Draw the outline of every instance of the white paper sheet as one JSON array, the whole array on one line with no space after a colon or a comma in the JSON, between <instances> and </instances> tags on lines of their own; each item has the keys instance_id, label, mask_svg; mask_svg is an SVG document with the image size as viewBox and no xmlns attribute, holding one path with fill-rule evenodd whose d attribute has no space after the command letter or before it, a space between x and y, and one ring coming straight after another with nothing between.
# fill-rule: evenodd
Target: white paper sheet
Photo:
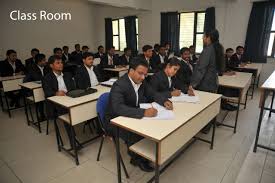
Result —
<instances>
[{"instance_id":1,"label":"white paper sheet","mask_svg":"<svg viewBox=\"0 0 275 183\"><path fill-rule=\"evenodd\" d=\"M160 105L159 104L154 102L155 103L144 103L140 104L140 108L147 109L152 107L153 106L158 111L157 116L153 117L144 117L141 119L153 120L151 119L158 120L167 120L174 119L175 117L174 112L172 110L168 110L164 107Z\"/></svg>"},{"instance_id":2,"label":"white paper sheet","mask_svg":"<svg viewBox=\"0 0 275 183\"><path fill-rule=\"evenodd\" d=\"M114 83L115 82L118 80L116 78L112 78L108 80L109 81L101 82L102 85L112 86Z\"/></svg>"},{"instance_id":3,"label":"white paper sheet","mask_svg":"<svg viewBox=\"0 0 275 183\"><path fill-rule=\"evenodd\" d=\"M199 96L188 96L188 94L185 94L181 93L181 95L176 97L174 95L171 99L171 101L174 102L180 102L195 103L199 103L200 101Z\"/></svg>"}]
</instances>

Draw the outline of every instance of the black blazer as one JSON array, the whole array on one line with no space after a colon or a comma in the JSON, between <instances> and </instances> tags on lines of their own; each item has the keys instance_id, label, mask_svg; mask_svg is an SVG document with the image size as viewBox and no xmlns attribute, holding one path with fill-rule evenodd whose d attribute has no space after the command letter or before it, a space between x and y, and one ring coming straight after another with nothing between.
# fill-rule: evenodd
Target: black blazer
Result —
<instances>
[{"instance_id":1,"label":"black blazer","mask_svg":"<svg viewBox=\"0 0 275 183\"><path fill-rule=\"evenodd\" d=\"M55 96L55 94L58 90L58 82L56 77L52 70L42 79L42 85L46 99L48 97ZM62 73L64 74L63 77L67 90L70 91L76 89L74 81L69 73Z\"/></svg>"},{"instance_id":2,"label":"black blazer","mask_svg":"<svg viewBox=\"0 0 275 183\"><path fill-rule=\"evenodd\" d=\"M190 60L190 63L194 68L197 63L198 59L196 55L194 54L193 54Z\"/></svg>"},{"instance_id":3,"label":"black blazer","mask_svg":"<svg viewBox=\"0 0 275 183\"><path fill-rule=\"evenodd\" d=\"M190 85L191 79L193 72L190 68L189 65L187 65L182 59L180 62L180 68L177 72L176 77L176 81L175 88L180 90L184 93L187 93L189 85Z\"/></svg>"},{"instance_id":4,"label":"black blazer","mask_svg":"<svg viewBox=\"0 0 275 183\"><path fill-rule=\"evenodd\" d=\"M154 72L152 63L152 61L153 63L152 58L150 58L149 63L149 72ZM147 62L145 58L144 54L139 54L141 55L137 56L143 59Z\"/></svg>"},{"instance_id":5,"label":"black blazer","mask_svg":"<svg viewBox=\"0 0 275 183\"><path fill-rule=\"evenodd\" d=\"M160 55L159 54L155 54L152 58L152 65L151 63L152 67L152 70L155 72L157 72L163 69L165 65L165 63L166 65L168 61L168 57L166 55L164 58L164 63L161 63Z\"/></svg>"},{"instance_id":6,"label":"black blazer","mask_svg":"<svg viewBox=\"0 0 275 183\"><path fill-rule=\"evenodd\" d=\"M102 57L100 64L102 67L103 68L113 68L117 65L119 65L119 58L115 53L113 56L113 65L109 65L108 62L108 54L107 54L105 55L103 56L105 57Z\"/></svg>"},{"instance_id":7,"label":"black blazer","mask_svg":"<svg viewBox=\"0 0 275 183\"><path fill-rule=\"evenodd\" d=\"M63 62L67 62L71 60L71 55L72 54L68 53L68 60L66 57L64 53L62 55L62 60Z\"/></svg>"},{"instance_id":8,"label":"black blazer","mask_svg":"<svg viewBox=\"0 0 275 183\"><path fill-rule=\"evenodd\" d=\"M172 92L175 86L175 77L172 77L171 80L171 85L169 88L169 83L168 78L164 71L159 71L161 72L156 73L152 76L150 81L150 85L154 90L155 91L160 93L167 98L171 98L171 90Z\"/></svg>"},{"instance_id":9,"label":"black blazer","mask_svg":"<svg viewBox=\"0 0 275 183\"><path fill-rule=\"evenodd\" d=\"M233 69L234 68L238 67L241 63L245 62L243 54L240 59L238 57L236 53L232 55L230 61L230 65Z\"/></svg>"},{"instance_id":10,"label":"black blazer","mask_svg":"<svg viewBox=\"0 0 275 183\"><path fill-rule=\"evenodd\" d=\"M127 60L125 54L124 54L120 56L119 59L119 65L130 65L128 64L132 61L132 57L130 55L129 60L130 61Z\"/></svg>"},{"instance_id":11,"label":"black blazer","mask_svg":"<svg viewBox=\"0 0 275 183\"><path fill-rule=\"evenodd\" d=\"M41 71L37 65L38 64L33 64L28 68L28 72L25 78L24 77L24 82L39 81L41 81L43 77L42 73L41 72ZM50 68L47 66L45 66L43 70L44 77L48 73L50 72Z\"/></svg>"},{"instance_id":12,"label":"black blazer","mask_svg":"<svg viewBox=\"0 0 275 183\"><path fill-rule=\"evenodd\" d=\"M78 68L76 72L76 74L74 78L75 79L76 87L80 89L86 89L90 87L91 87L90 78L87 70L85 66L84 65L80 65L82 66ZM93 70L96 76L98 81L100 82L103 81L100 75L101 75L99 71L97 66L95 66L94 65Z\"/></svg>"},{"instance_id":13,"label":"black blazer","mask_svg":"<svg viewBox=\"0 0 275 183\"><path fill-rule=\"evenodd\" d=\"M100 53L98 52L94 54L94 58L101 58L101 59L107 54L103 53L104 54L100 56Z\"/></svg>"},{"instance_id":14,"label":"black blazer","mask_svg":"<svg viewBox=\"0 0 275 183\"><path fill-rule=\"evenodd\" d=\"M32 57L25 60L25 66L27 69L33 64L35 64L35 62L33 58Z\"/></svg>"},{"instance_id":15,"label":"black blazer","mask_svg":"<svg viewBox=\"0 0 275 183\"><path fill-rule=\"evenodd\" d=\"M144 109L139 108L139 104L142 103L146 103L155 101L161 105L164 105L164 102L168 99L156 92L144 81L141 85L138 91L138 107L136 104L136 95L134 89L130 80L128 74L123 75L119 80L114 83L111 89L109 99L109 104L108 109L107 109L105 118L107 123L109 123L110 119L120 116L130 117L135 118L140 118L144 117Z\"/></svg>"},{"instance_id":16,"label":"black blazer","mask_svg":"<svg viewBox=\"0 0 275 183\"><path fill-rule=\"evenodd\" d=\"M7 60L1 61L1 65L0 72L2 77L11 76L13 76L14 72L14 71L8 60L6 59ZM21 72L25 73L26 71L25 67L24 66L21 61L22 60L18 60L18 58L15 62L16 70L15 68L15 73Z\"/></svg>"}]
</instances>

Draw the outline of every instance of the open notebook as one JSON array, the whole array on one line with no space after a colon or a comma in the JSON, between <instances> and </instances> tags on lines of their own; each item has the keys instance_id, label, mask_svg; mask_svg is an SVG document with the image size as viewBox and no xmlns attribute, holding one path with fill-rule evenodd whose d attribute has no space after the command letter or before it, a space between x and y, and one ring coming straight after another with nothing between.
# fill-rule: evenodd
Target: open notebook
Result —
<instances>
[{"instance_id":1,"label":"open notebook","mask_svg":"<svg viewBox=\"0 0 275 183\"><path fill-rule=\"evenodd\" d=\"M199 103L200 101L199 96L188 96L188 94L181 93L181 95L176 97L173 96L171 99L172 102L182 102L195 103Z\"/></svg>"},{"instance_id":2,"label":"open notebook","mask_svg":"<svg viewBox=\"0 0 275 183\"><path fill-rule=\"evenodd\" d=\"M114 82L118 81L117 80L116 78L110 78L112 79L107 80L109 81L101 82L102 85L111 86L115 83Z\"/></svg>"},{"instance_id":3,"label":"open notebook","mask_svg":"<svg viewBox=\"0 0 275 183\"><path fill-rule=\"evenodd\" d=\"M168 110L164 107L155 102L151 103L144 103L140 104L140 108L145 109L151 108L152 106L157 109L158 112L156 117L144 117L141 119L145 119L149 120L147 119L161 120L165 120L174 119L175 117L174 112L172 110Z\"/></svg>"}]
</instances>

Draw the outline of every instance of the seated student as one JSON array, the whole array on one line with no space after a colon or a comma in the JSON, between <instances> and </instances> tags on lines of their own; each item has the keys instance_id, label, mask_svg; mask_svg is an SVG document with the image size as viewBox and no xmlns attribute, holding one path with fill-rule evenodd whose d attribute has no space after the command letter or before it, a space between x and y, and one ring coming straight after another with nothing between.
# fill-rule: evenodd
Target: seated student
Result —
<instances>
[{"instance_id":1,"label":"seated student","mask_svg":"<svg viewBox=\"0 0 275 183\"><path fill-rule=\"evenodd\" d=\"M165 51L165 47L164 45L160 45L159 48L159 52L157 52L154 56L153 54L152 61L152 69L157 72L158 71L162 70L165 66L166 63L167 65L168 57L166 55Z\"/></svg>"},{"instance_id":2,"label":"seated student","mask_svg":"<svg viewBox=\"0 0 275 183\"><path fill-rule=\"evenodd\" d=\"M71 54L69 52L69 47L67 46L63 46L63 50L62 59L64 63L68 63L66 62L70 61L71 57Z\"/></svg>"},{"instance_id":3,"label":"seated student","mask_svg":"<svg viewBox=\"0 0 275 183\"><path fill-rule=\"evenodd\" d=\"M53 96L65 96L67 92L76 89L75 84L71 75L67 73L63 73L63 65L62 58L56 55L53 56L49 58L48 64L50 65L51 70L42 80L42 87L46 98ZM57 115L61 115L66 113L63 108L60 108L56 106L51 103L47 102L47 112L48 118L53 119ZM65 122L64 121L64 125L68 134L68 136L70 140L71 148L72 146L72 142L70 134L70 125Z\"/></svg>"},{"instance_id":4,"label":"seated student","mask_svg":"<svg viewBox=\"0 0 275 183\"><path fill-rule=\"evenodd\" d=\"M150 84L155 91L160 93L166 97L166 98L170 98L173 96L178 96L182 93L180 92L182 91L175 89L175 84L176 80L175 76L177 72L180 68L180 62L177 58L173 57L169 59L168 63L164 69L159 72L155 73L152 77L150 81Z\"/></svg>"},{"instance_id":5,"label":"seated student","mask_svg":"<svg viewBox=\"0 0 275 183\"><path fill-rule=\"evenodd\" d=\"M25 73L25 68L21 61L22 60L17 59L17 55L16 51L12 50L7 50L6 54L7 58L3 61L1 61L1 64L0 73L2 77L17 75L21 75ZM10 99L10 105L12 108L15 104L15 107L19 107L20 105L20 92L16 92L10 91L12 92L7 92L8 99L9 97Z\"/></svg>"},{"instance_id":6,"label":"seated student","mask_svg":"<svg viewBox=\"0 0 275 183\"><path fill-rule=\"evenodd\" d=\"M86 89L90 87L93 87L99 84L98 80L99 81L102 81L99 72L95 66L93 66L93 60L94 62L93 54L89 52L85 52L84 54L83 52L83 63L78 69L74 78L76 83L76 87L80 89Z\"/></svg>"},{"instance_id":7,"label":"seated student","mask_svg":"<svg viewBox=\"0 0 275 183\"><path fill-rule=\"evenodd\" d=\"M165 44L164 42L166 56L167 56L169 59L172 53L171 48L171 47L170 43L166 42Z\"/></svg>"},{"instance_id":8,"label":"seated student","mask_svg":"<svg viewBox=\"0 0 275 183\"><path fill-rule=\"evenodd\" d=\"M98 58L102 59L103 58L105 54L104 52L104 48L101 44L99 47L98 45L98 51L94 56L94 58Z\"/></svg>"},{"instance_id":9,"label":"seated student","mask_svg":"<svg viewBox=\"0 0 275 183\"><path fill-rule=\"evenodd\" d=\"M118 58L116 54L115 56L115 47L113 46L109 48L107 48L107 53L101 60L100 64L102 67L103 68L113 68L117 65L119 65L119 58Z\"/></svg>"},{"instance_id":10,"label":"seated student","mask_svg":"<svg viewBox=\"0 0 275 183\"><path fill-rule=\"evenodd\" d=\"M157 115L157 110L154 108L145 109L141 109L139 106L141 103L156 102L166 107L167 109L172 110L173 106L171 102L166 98L160 94L152 90L145 80L148 70L148 63L143 59L137 57L131 62L129 72L117 80L112 87L109 98L109 104L106 113L106 123L109 124L107 127L110 131L114 130L112 125L110 123L110 119L120 116L130 117L132 118L153 117ZM139 166L141 170L146 171L153 171L153 169L150 165L148 161L141 157L133 153L130 153L131 159L130 163L135 166ZM119 135L127 141L128 145L134 144L142 138L138 135L133 134L129 132L131 134L131 138L127 139L126 137L128 133L123 132Z\"/></svg>"},{"instance_id":11,"label":"seated student","mask_svg":"<svg viewBox=\"0 0 275 183\"><path fill-rule=\"evenodd\" d=\"M189 48L190 54L190 63L194 68L197 63L198 59L196 55L195 48L192 44Z\"/></svg>"},{"instance_id":12,"label":"seated student","mask_svg":"<svg viewBox=\"0 0 275 183\"><path fill-rule=\"evenodd\" d=\"M71 55L74 56L80 53L81 53L80 46L80 44L75 44L75 51L72 52Z\"/></svg>"},{"instance_id":13,"label":"seated student","mask_svg":"<svg viewBox=\"0 0 275 183\"><path fill-rule=\"evenodd\" d=\"M234 52L235 51L231 48L227 48L226 50L225 57L225 71L229 71L233 69L235 68L232 66L231 65L231 58Z\"/></svg>"},{"instance_id":14,"label":"seated student","mask_svg":"<svg viewBox=\"0 0 275 183\"><path fill-rule=\"evenodd\" d=\"M61 58L62 58L62 49L58 47L57 47L53 49L53 55L48 58L48 62L51 58L52 60L52 57L57 56ZM64 65L64 62L63 63Z\"/></svg>"},{"instance_id":15,"label":"seated student","mask_svg":"<svg viewBox=\"0 0 275 183\"><path fill-rule=\"evenodd\" d=\"M144 45L142 48L143 54L140 54L139 57L145 60L148 64L149 68L149 72L154 72L152 68L152 61L153 51L152 46L148 45Z\"/></svg>"},{"instance_id":16,"label":"seated student","mask_svg":"<svg viewBox=\"0 0 275 183\"><path fill-rule=\"evenodd\" d=\"M245 63L244 56L243 58L244 51L244 47L242 46L237 46L236 51L236 53L232 55L231 60L231 66L234 68L241 66L240 65Z\"/></svg>"},{"instance_id":17,"label":"seated student","mask_svg":"<svg viewBox=\"0 0 275 183\"><path fill-rule=\"evenodd\" d=\"M153 56L157 55L159 52L160 46L157 42L154 46L153 52Z\"/></svg>"},{"instance_id":18,"label":"seated student","mask_svg":"<svg viewBox=\"0 0 275 183\"><path fill-rule=\"evenodd\" d=\"M125 65L123 66L129 65L130 61L131 63L132 57L132 53L131 49L127 47L127 48L124 49L124 53L123 55L119 57L119 65Z\"/></svg>"},{"instance_id":19,"label":"seated student","mask_svg":"<svg viewBox=\"0 0 275 183\"><path fill-rule=\"evenodd\" d=\"M40 54L40 53L35 56L35 64L32 64L29 69L29 71L26 76L24 80L24 82L39 81L41 81L43 77L44 76L49 72L49 68L47 66L46 56L44 54Z\"/></svg>"},{"instance_id":20,"label":"seated student","mask_svg":"<svg viewBox=\"0 0 275 183\"><path fill-rule=\"evenodd\" d=\"M39 50L35 48L34 47L31 51L31 57L25 60L25 66L28 70L29 66L31 66L33 64L35 64L35 57L38 53L39 55Z\"/></svg>"},{"instance_id":21,"label":"seated student","mask_svg":"<svg viewBox=\"0 0 275 183\"><path fill-rule=\"evenodd\" d=\"M180 89L183 93L187 93L191 80L191 79L193 72L193 67L190 63L190 50L186 47L185 47L180 50L181 57L180 62L180 68L176 75L176 81L175 88Z\"/></svg>"}]
</instances>

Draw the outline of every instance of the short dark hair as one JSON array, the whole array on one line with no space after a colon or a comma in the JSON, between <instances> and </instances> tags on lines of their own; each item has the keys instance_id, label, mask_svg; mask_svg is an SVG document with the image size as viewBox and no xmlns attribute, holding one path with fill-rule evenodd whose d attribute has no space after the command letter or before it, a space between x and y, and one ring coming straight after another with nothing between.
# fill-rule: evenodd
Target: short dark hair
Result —
<instances>
[{"instance_id":1,"label":"short dark hair","mask_svg":"<svg viewBox=\"0 0 275 183\"><path fill-rule=\"evenodd\" d=\"M142 47L142 51L145 52L150 49L152 49L152 46L150 45L145 45Z\"/></svg>"},{"instance_id":2,"label":"short dark hair","mask_svg":"<svg viewBox=\"0 0 275 183\"><path fill-rule=\"evenodd\" d=\"M190 51L190 49L186 47L182 47L184 48L181 48L180 52L181 56L184 52L189 51Z\"/></svg>"},{"instance_id":3,"label":"short dark hair","mask_svg":"<svg viewBox=\"0 0 275 183\"><path fill-rule=\"evenodd\" d=\"M63 52L62 51L62 49L58 47L57 47L53 49L53 52L54 54L58 52L59 51Z\"/></svg>"},{"instance_id":4,"label":"short dark hair","mask_svg":"<svg viewBox=\"0 0 275 183\"><path fill-rule=\"evenodd\" d=\"M115 49L115 47L113 46L111 46L107 48L107 52L108 51L112 49Z\"/></svg>"},{"instance_id":5,"label":"short dark hair","mask_svg":"<svg viewBox=\"0 0 275 183\"><path fill-rule=\"evenodd\" d=\"M159 45L159 48L165 48L165 46L166 45L163 44Z\"/></svg>"},{"instance_id":6,"label":"short dark hair","mask_svg":"<svg viewBox=\"0 0 275 183\"><path fill-rule=\"evenodd\" d=\"M139 65L140 67L140 65L145 67L148 68L149 68L148 62L144 59L140 57L137 57L133 58L133 59L130 63L129 69L133 69L134 71Z\"/></svg>"},{"instance_id":7,"label":"short dark hair","mask_svg":"<svg viewBox=\"0 0 275 183\"><path fill-rule=\"evenodd\" d=\"M36 64L40 62L47 57L43 54L41 53L40 53L36 55L35 58L35 62Z\"/></svg>"},{"instance_id":8,"label":"short dark hair","mask_svg":"<svg viewBox=\"0 0 275 183\"><path fill-rule=\"evenodd\" d=\"M227 48L226 51L227 52L231 51L234 52L233 48Z\"/></svg>"},{"instance_id":9,"label":"short dark hair","mask_svg":"<svg viewBox=\"0 0 275 183\"><path fill-rule=\"evenodd\" d=\"M36 48L33 48L31 51L31 53L36 52L40 53L38 52L40 51Z\"/></svg>"},{"instance_id":10,"label":"short dark hair","mask_svg":"<svg viewBox=\"0 0 275 183\"><path fill-rule=\"evenodd\" d=\"M63 50L67 48L68 49L70 48L67 46L63 46Z\"/></svg>"},{"instance_id":11,"label":"short dark hair","mask_svg":"<svg viewBox=\"0 0 275 183\"><path fill-rule=\"evenodd\" d=\"M131 50L131 48L127 47L125 48L124 49L124 53L125 53L129 50Z\"/></svg>"},{"instance_id":12,"label":"short dark hair","mask_svg":"<svg viewBox=\"0 0 275 183\"><path fill-rule=\"evenodd\" d=\"M83 48L81 49L89 49L89 47L85 45L81 47Z\"/></svg>"},{"instance_id":13,"label":"short dark hair","mask_svg":"<svg viewBox=\"0 0 275 183\"><path fill-rule=\"evenodd\" d=\"M190 44L189 49L194 48L194 45L191 45Z\"/></svg>"},{"instance_id":14,"label":"short dark hair","mask_svg":"<svg viewBox=\"0 0 275 183\"><path fill-rule=\"evenodd\" d=\"M9 56L10 54L15 53L16 55L16 51L12 49L8 49L10 50L7 50L6 55Z\"/></svg>"},{"instance_id":15,"label":"short dark hair","mask_svg":"<svg viewBox=\"0 0 275 183\"><path fill-rule=\"evenodd\" d=\"M84 54L83 52L82 59L86 59L86 58L91 56L94 57L93 53L89 52L85 52Z\"/></svg>"},{"instance_id":16,"label":"short dark hair","mask_svg":"<svg viewBox=\"0 0 275 183\"><path fill-rule=\"evenodd\" d=\"M169 64L171 66L180 66L180 60L178 58L174 57L173 57L168 60L168 64L167 65Z\"/></svg>"},{"instance_id":17,"label":"short dark hair","mask_svg":"<svg viewBox=\"0 0 275 183\"><path fill-rule=\"evenodd\" d=\"M157 51L159 51L160 45L161 44L156 43L154 46L154 50Z\"/></svg>"},{"instance_id":18,"label":"short dark hair","mask_svg":"<svg viewBox=\"0 0 275 183\"><path fill-rule=\"evenodd\" d=\"M239 45L239 46L236 47L236 51L237 50L241 48L244 49L244 47Z\"/></svg>"},{"instance_id":19,"label":"short dark hair","mask_svg":"<svg viewBox=\"0 0 275 183\"><path fill-rule=\"evenodd\" d=\"M104 48L101 44L99 47L98 45L98 50L102 48Z\"/></svg>"},{"instance_id":20,"label":"short dark hair","mask_svg":"<svg viewBox=\"0 0 275 183\"><path fill-rule=\"evenodd\" d=\"M80 48L80 44L75 44L75 49L78 45Z\"/></svg>"},{"instance_id":21,"label":"short dark hair","mask_svg":"<svg viewBox=\"0 0 275 183\"><path fill-rule=\"evenodd\" d=\"M53 55L49 57L51 58L48 59L48 64L53 64L54 62L58 60L62 60L63 59L59 56L57 55Z\"/></svg>"}]
</instances>

